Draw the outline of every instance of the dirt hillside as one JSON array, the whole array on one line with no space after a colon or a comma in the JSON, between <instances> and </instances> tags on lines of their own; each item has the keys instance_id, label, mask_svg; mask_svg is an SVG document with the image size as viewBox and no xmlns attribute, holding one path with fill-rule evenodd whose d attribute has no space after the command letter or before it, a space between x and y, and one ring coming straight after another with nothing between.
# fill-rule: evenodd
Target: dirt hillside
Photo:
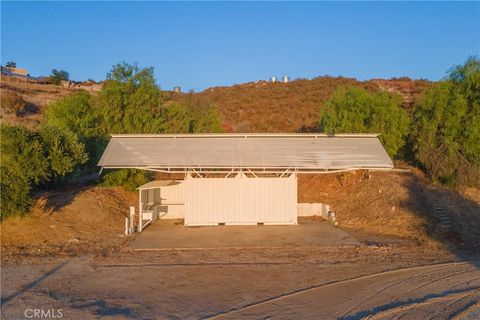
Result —
<instances>
[{"instance_id":1,"label":"dirt hillside","mask_svg":"<svg viewBox=\"0 0 480 320\"><path fill-rule=\"evenodd\" d=\"M2 105L2 120L11 123L23 125L29 127L33 127L41 121L42 115L48 103L70 94L74 91L65 89L60 86L53 85L18 81L15 77L2 76L0 79L0 87L2 98L8 95L11 95L23 99L24 105L18 112L14 112L14 110L8 110L7 106Z\"/></svg>"},{"instance_id":2,"label":"dirt hillside","mask_svg":"<svg viewBox=\"0 0 480 320\"><path fill-rule=\"evenodd\" d=\"M297 80L286 83L277 82L271 83L263 81L241 84L228 87L215 87L207 89L194 95L215 103L218 107L224 121L223 125L226 132L303 132L313 130L318 121L317 114L322 105L331 95L338 86L358 86L373 91L382 90L400 94L405 102L404 107L410 109L421 93L433 83L423 80L412 80L408 78L392 79L376 79L362 82L352 78L334 77L319 77L311 80ZM168 105L169 100L181 100L186 98L185 94L169 94L165 96Z\"/></svg>"},{"instance_id":3,"label":"dirt hillside","mask_svg":"<svg viewBox=\"0 0 480 320\"><path fill-rule=\"evenodd\" d=\"M324 101L329 98L336 88L340 86L360 86L372 91L383 90L401 95L405 102L405 108L410 109L422 91L431 86L431 82L423 80L412 80L408 78L390 79L375 79L363 82L352 78L334 77L319 77L311 80L302 79L284 83L279 82L273 83L262 81L247 83L226 87L213 87L192 95L215 103L219 109L223 123L224 131L229 132L290 132L309 131L313 130L318 120L317 114ZM18 82L13 78L4 76L0 80L0 87L3 94L16 94L25 100L26 105L19 115L3 110L2 115L3 119L10 123L22 124L31 127L38 124L48 103L87 87L78 86L66 89L61 86ZM181 94L164 91L164 99L167 106L170 102L186 99L189 94Z\"/></svg>"},{"instance_id":4,"label":"dirt hillside","mask_svg":"<svg viewBox=\"0 0 480 320\"><path fill-rule=\"evenodd\" d=\"M66 87L59 85L48 84L39 82L28 82L20 78L2 75L0 78L0 87L3 104L5 96L13 96L22 100L23 106L18 110L9 110L8 106L2 105L1 118L8 123L24 125L31 128L36 126L41 120L44 112L48 104L63 97L82 90L86 90L92 94L96 94L100 89L102 84L89 82L81 83L67 82L73 86Z\"/></svg>"},{"instance_id":5,"label":"dirt hillside","mask_svg":"<svg viewBox=\"0 0 480 320\"><path fill-rule=\"evenodd\" d=\"M480 191L475 189L457 191L431 186L419 171L404 173L380 172L369 173L362 171L339 174L317 175L299 175L298 202L321 202L329 204L336 213L339 227L367 242L377 241L381 243L400 240L413 241L420 245L435 248L455 247L480 252ZM8 218L1 223L2 259L20 257L53 255L77 255L81 253L90 253L101 254L122 245L128 238L123 237L124 219L128 213L128 206L137 204L137 194L123 191L119 188L86 187L45 194L36 199L29 215L23 218L19 217ZM436 209L439 205L451 220L451 227L447 230L442 229L442 222L439 218Z\"/></svg>"},{"instance_id":6,"label":"dirt hillside","mask_svg":"<svg viewBox=\"0 0 480 320\"><path fill-rule=\"evenodd\" d=\"M25 257L40 255L67 255L83 253L98 253L111 247L121 244L124 240L124 219L128 214L130 205L137 203L136 193L127 192L120 188L81 187L68 190L47 193L35 199L29 214L24 217L9 217L1 223L2 259L21 254Z\"/></svg>"},{"instance_id":7,"label":"dirt hillside","mask_svg":"<svg viewBox=\"0 0 480 320\"><path fill-rule=\"evenodd\" d=\"M478 189L452 190L431 185L421 172L414 168L410 168L411 172L371 172L359 171L333 175L300 175L298 192L299 202L320 202L329 204L336 215L340 227L355 231L359 231L381 236L390 236L413 240L423 244L443 246L448 243L458 247L480 251L480 193Z\"/></svg>"}]
</instances>

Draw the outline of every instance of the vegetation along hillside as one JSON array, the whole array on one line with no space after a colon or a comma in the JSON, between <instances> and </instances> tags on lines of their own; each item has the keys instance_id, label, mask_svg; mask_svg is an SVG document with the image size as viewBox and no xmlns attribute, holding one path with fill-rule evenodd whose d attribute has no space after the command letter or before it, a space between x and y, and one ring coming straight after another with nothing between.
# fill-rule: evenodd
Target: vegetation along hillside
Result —
<instances>
[{"instance_id":1,"label":"vegetation along hillside","mask_svg":"<svg viewBox=\"0 0 480 320\"><path fill-rule=\"evenodd\" d=\"M334 91L340 87L361 87L373 92L384 91L398 95L402 98L404 107L410 109L423 91L431 86L431 82L424 80L412 80L408 78L402 78L386 80L380 79L365 81L361 81L351 78L323 76L311 80L301 79L286 83L278 82L273 83L263 81L241 84L228 87L214 87L192 95L213 102L219 109L222 116L224 130L228 132L306 132L315 130L318 120L318 111L327 99L331 97ZM172 101L181 101L189 98L189 94L167 93L165 97L168 103Z\"/></svg>"},{"instance_id":2,"label":"vegetation along hillside","mask_svg":"<svg viewBox=\"0 0 480 320\"><path fill-rule=\"evenodd\" d=\"M95 202L95 194L102 192L110 198L124 197L112 188L122 187L130 192L153 177L144 171L132 170L114 170L105 172L98 180L96 164L106 145L110 133L199 133L232 132L319 132L332 134L342 132L365 133L371 132L380 133L380 138L390 156L416 171L415 176L399 177L389 173L365 180L364 187L357 189L342 182L342 176L329 176L330 182L340 178L341 197L324 196L326 186L319 177L305 178L299 182L299 198L303 201L323 201L332 205L343 225L351 229L365 230L365 220L359 217L362 200L369 198L368 213L375 213L379 218L368 219L369 228L380 234L397 235L422 240L434 231L422 228L423 222L436 217L429 216L438 199L447 199L464 204L448 209L455 228L450 236L468 244L480 228L477 211L480 180L480 59L471 56L464 63L449 70L443 80L434 83L406 78L362 81L339 77L321 77L310 80L297 80L287 83L255 82L226 87L210 88L202 92L184 94L161 90L154 77L153 69L122 63L114 66L98 89L94 91L41 84L24 84L2 78L1 171L1 219L15 222L15 216L31 214L45 193L71 188L76 190L87 182L98 188L82 193L64 208L76 214L78 204ZM118 201L112 200L125 215L128 210ZM40 215L30 215L32 223L43 221ZM471 226L472 233L461 235L464 225ZM425 204L424 198L433 193L432 205ZM390 183L395 193L383 192ZM385 229L384 225L387 220L396 225ZM356 194L360 197L355 199L349 197Z\"/></svg>"}]
</instances>

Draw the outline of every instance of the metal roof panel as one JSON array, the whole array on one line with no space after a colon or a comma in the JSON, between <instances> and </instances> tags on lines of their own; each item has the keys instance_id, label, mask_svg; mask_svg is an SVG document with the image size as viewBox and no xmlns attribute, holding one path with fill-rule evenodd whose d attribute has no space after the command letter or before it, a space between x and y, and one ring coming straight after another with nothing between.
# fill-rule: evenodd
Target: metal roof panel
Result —
<instances>
[{"instance_id":1,"label":"metal roof panel","mask_svg":"<svg viewBox=\"0 0 480 320\"><path fill-rule=\"evenodd\" d=\"M283 169L288 168L298 170L333 170L363 168L393 168L392 162L376 135L335 135L287 134L261 135L223 134L219 135L113 135L98 165L107 168L207 168L211 169L220 168L261 168L270 169L274 168Z\"/></svg>"}]
</instances>

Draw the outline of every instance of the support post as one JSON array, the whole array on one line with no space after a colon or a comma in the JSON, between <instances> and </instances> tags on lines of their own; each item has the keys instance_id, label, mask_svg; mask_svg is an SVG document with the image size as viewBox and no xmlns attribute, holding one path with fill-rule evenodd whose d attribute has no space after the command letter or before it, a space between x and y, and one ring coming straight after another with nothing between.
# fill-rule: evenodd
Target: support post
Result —
<instances>
[{"instance_id":1,"label":"support post","mask_svg":"<svg viewBox=\"0 0 480 320\"><path fill-rule=\"evenodd\" d=\"M130 208L130 223L129 234L135 233L134 232L134 222L135 208L136 207L132 206Z\"/></svg>"},{"instance_id":2,"label":"support post","mask_svg":"<svg viewBox=\"0 0 480 320\"><path fill-rule=\"evenodd\" d=\"M142 210L142 190L139 190L139 208L138 215L139 217L138 232L142 232L143 223Z\"/></svg>"},{"instance_id":3,"label":"support post","mask_svg":"<svg viewBox=\"0 0 480 320\"><path fill-rule=\"evenodd\" d=\"M129 218L125 217L125 235L128 235L129 233L128 219Z\"/></svg>"}]
</instances>

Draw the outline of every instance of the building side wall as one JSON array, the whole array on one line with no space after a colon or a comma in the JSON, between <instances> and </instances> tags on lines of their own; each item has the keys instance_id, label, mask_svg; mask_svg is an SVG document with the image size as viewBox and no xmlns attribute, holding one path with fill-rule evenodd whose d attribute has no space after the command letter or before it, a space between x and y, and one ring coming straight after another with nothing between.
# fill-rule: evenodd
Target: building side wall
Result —
<instances>
[{"instance_id":1,"label":"building side wall","mask_svg":"<svg viewBox=\"0 0 480 320\"><path fill-rule=\"evenodd\" d=\"M329 206L327 204L321 203L298 203L297 207L298 209L298 215L299 217L308 216L323 216L327 214L329 210Z\"/></svg>"},{"instance_id":2,"label":"building side wall","mask_svg":"<svg viewBox=\"0 0 480 320\"><path fill-rule=\"evenodd\" d=\"M283 178L248 178L243 175L239 175L234 178L194 178L187 176L185 183L185 224L190 226L197 225L217 225L222 222L228 225L244 225L261 223L268 224L297 224L297 180L295 175Z\"/></svg>"}]
</instances>

